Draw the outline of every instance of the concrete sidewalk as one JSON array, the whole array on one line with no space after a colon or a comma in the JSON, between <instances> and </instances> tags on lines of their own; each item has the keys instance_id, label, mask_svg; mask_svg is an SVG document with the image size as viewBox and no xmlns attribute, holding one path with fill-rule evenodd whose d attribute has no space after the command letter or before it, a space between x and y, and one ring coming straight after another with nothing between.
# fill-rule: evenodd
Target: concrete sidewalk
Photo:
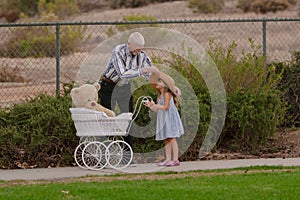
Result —
<instances>
[{"instance_id":1,"label":"concrete sidewalk","mask_svg":"<svg viewBox=\"0 0 300 200\"><path fill-rule=\"evenodd\" d=\"M78 167L45 168L31 169L0 170L0 180L6 180L4 181L15 180L51 180L67 178L71 178L87 176L98 176L118 174L125 173L145 173L156 172L169 171L180 172L196 170L223 169L235 168L239 167L262 166L300 166L300 158L273 158L271 159L251 159L229 160L217 160L203 161L181 162L181 165L176 167L158 167L156 163L144 164L139 164L135 167L128 167L120 171L112 169L107 168L97 171L82 169Z\"/></svg>"}]
</instances>

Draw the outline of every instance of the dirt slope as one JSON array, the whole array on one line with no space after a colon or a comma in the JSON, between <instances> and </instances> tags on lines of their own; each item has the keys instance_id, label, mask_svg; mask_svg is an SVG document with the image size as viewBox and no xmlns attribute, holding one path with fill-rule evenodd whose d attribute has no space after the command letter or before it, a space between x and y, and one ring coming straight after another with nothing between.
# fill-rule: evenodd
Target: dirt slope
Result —
<instances>
[{"instance_id":1,"label":"dirt slope","mask_svg":"<svg viewBox=\"0 0 300 200\"><path fill-rule=\"evenodd\" d=\"M68 18L67 17L66 21L111 21L122 20L122 16L127 16L133 14L137 14L149 16L154 16L158 20L164 20L187 19L215 19L248 18L275 17L282 18L299 17L299 6L300 2L294 7L286 11L274 13L261 14L251 13L244 13L241 9L236 8L237 0L225 0L225 4L224 8L220 13L216 14L204 14L194 13L192 9L188 8L188 1L178 1L162 3L152 4L144 7L138 8L125 8L113 10L108 7L104 7L101 9L95 10L88 12L81 13L74 17Z\"/></svg>"}]
</instances>

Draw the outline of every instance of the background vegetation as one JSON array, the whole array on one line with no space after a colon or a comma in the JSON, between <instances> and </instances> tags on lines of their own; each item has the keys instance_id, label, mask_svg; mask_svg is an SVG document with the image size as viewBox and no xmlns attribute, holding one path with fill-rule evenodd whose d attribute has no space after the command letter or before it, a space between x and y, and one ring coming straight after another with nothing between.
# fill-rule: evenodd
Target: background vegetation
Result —
<instances>
[{"instance_id":1,"label":"background vegetation","mask_svg":"<svg viewBox=\"0 0 300 200\"><path fill-rule=\"evenodd\" d=\"M299 71L299 52L295 52L290 62L265 65L265 60L258 45L250 39L249 44L252 48L252 52L244 53L239 58L233 53L237 45L235 42L227 46L211 41L209 54L215 60L225 84L227 95L227 110L226 123L216 148L224 148L233 150L242 149L255 152L259 145L264 145L267 139L272 138L277 128L285 125L294 126L299 126L299 102L295 102L294 94L300 94L290 89L300 88L298 77ZM72 84L67 84L65 88L65 94L59 98L43 95L30 99L25 103L16 105L8 109L0 109L0 165L5 168L12 168L34 166L38 167L57 166L66 166L73 165L73 152L78 144L78 140L70 114L69 109L72 105L69 95ZM210 119L210 101L209 92L201 76L190 63L173 54L173 58L168 60L170 66L186 77L198 97L199 109L201 116L197 134L193 142L185 154L181 156L180 160L194 160L198 158L198 152L208 127ZM134 152L148 152L160 148L162 144L155 141L153 137L142 139L136 138L133 145ZM136 121L140 126L149 123L149 111L144 107ZM136 97L147 94L156 99L156 94L149 85L134 92ZM158 56L153 60L157 62L167 62ZM285 112L290 118L284 117Z\"/></svg>"},{"instance_id":2,"label":"background vegetation","mask_svg":"<svg viewBox=\"0 0 300 200\"><path fill-rule=\"evenodd\" d=\"M17 104L8 110L4 109L0 109L0 164L1 168L24 168L37 167L60 166L72 166L74 148L78 143L78 139L75 135L75 128L68 109L72 106L71 97L66 93L59 98L42 94L33 99L29 99L25 104Z\"/></svg>"}]
</instances>

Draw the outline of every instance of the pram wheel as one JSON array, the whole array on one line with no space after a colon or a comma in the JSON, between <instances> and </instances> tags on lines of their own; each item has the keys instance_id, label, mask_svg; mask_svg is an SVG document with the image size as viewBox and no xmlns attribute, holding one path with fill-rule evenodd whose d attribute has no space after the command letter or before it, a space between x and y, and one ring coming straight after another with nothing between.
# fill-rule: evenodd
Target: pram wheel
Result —
<instances>
[{"instance_id":1,"label":"pram wheel","mask_svg":"<svg viewBox=\"0 0 300 200\"><path fill-rule=\"evenodd\" d=\"M89 142L87 141L85 142L81 142L76 148L74 152L74 158L76 163L80 168L87 169L84 164L82 158L82 153L84 148Z\"/></svg>"},{"instance_id":2,"label":"pram wheel","mask_svg":"<svg viewBox=\"0 0 300 200\"><path fill-rule=\"evenodd\" d=\"M106 160L109 166L110 165L112 168L117 169L122 169L127 167L131 162L133 157L133 153L132 149L129 144L124 141L120 140L116 140L118 141L114 141L108 145L106 151L105 156L106 154Z\"/></svg>"},{"instance_id":3,"label":"pram wheel","mask_svg":"<svg viewBox=\"0 0 300 200\"><path fill-rule=\"evenodd\" d=\"M84 148L82 152L82 160L86 168L94 170L99 170L104 168L107 164L106 157L105 158L106 146L101 142L96 141L92 142L89 142Z\"/></svg>"}]
</instances>

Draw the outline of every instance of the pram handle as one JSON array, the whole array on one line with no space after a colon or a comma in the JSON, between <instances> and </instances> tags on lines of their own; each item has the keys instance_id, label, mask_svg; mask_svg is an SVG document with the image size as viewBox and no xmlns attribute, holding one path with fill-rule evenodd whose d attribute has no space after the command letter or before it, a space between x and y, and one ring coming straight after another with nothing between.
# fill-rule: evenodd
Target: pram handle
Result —
<instances>
[{"instance_id":1,"label":"pram handle","mask_svg":"<svg viewBox=\"0 0 300 200\"><path fill-rule=\"evenodd\" d=\"M135 107L133 113L133 117L127 129L127 133L128 133L134 120L135 120L140 112L142 104L145 105L146 102L151 101L153 100L151 96L140 96L137 100L135 104Z\"/></svg>"}]
</instances>

